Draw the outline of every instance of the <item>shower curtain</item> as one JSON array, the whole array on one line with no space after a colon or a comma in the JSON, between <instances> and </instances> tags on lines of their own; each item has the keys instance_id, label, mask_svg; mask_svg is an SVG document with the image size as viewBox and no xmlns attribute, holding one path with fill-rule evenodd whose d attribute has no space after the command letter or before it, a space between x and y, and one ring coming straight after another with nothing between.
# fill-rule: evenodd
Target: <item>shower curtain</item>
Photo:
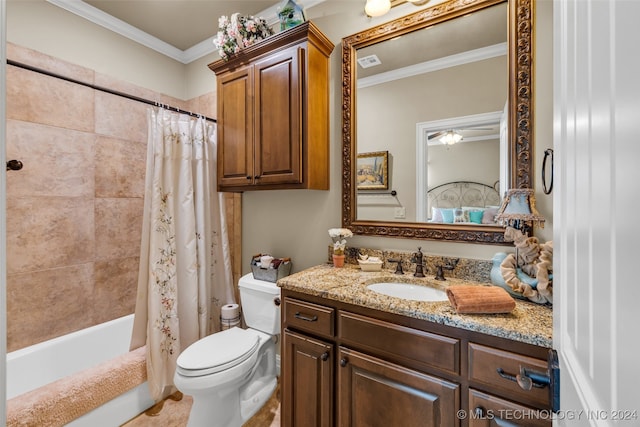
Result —
<instances>
[{"instance_id":1,"label":"shower curtain","mask_svg":"<svg viewBox=\"0 0 640 427\"><path fill-rule=\"evenodd\" d=\"M216 125L207 123L203 118L196 119L162 109L149 108L148 113L148 143L141 252L134 326L131 349L146 345L148 383L153 399L159 401L175 391L173 380L177 357L188 345L220 329L220 306L235 302L222 194L216 192Z\"/></svg>"}]
</instances>

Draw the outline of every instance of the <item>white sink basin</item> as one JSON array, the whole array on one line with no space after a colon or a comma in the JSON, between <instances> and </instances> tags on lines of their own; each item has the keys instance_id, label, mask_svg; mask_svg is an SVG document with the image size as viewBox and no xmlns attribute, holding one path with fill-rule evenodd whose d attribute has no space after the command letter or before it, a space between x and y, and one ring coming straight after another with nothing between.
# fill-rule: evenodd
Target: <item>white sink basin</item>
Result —
<instances>
[{"instance_id":1,"label":"white sink basin","mask_svg":"<svg viewBox=\"0 0 640 427\"><path fill-rule=\"evenodd\" d=\"M389 296L410 300L421 301L428 301L432 302L441 301L448 301L445 291L425 286L409 284L407 283L384 282L368 285L367 288L375 292Z\"/></svg>"}]
</instances>

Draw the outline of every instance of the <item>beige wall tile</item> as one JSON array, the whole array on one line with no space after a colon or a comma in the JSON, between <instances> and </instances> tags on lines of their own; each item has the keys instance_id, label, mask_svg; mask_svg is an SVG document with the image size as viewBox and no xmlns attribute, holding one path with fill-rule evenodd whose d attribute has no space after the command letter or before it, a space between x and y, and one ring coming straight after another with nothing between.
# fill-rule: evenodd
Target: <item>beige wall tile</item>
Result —
<instances>
[{"instance_id":1,"label":"beige wall tile","mask_svg":"<svg viewBox=\"0 0 640 427\"><path fill-rule=\"evenodd\" d=\"M143 143L100 136L97 139L95 154L95 194L97 198L134 197L144 197L144 192L147 144Z\"/></svg>"},{"instance_id":2,"label":"beige wall tile","mask_svg":"<svg viewBox=\"0 0 640 427\"><path fill-rule=\"evenodd\" d=\"M97 261L95 264L95 281L94 296L95 304L93 309L95 313L95 322L100 323L104 322L133 313L135 309L139 261L139 257L131 257L106 261Z\"/></svg>"},{"instance_id":3,"label":"beige wall tile","mask_svg":"<svg viewBox=\"0 0 640 427\"><path fill-rule=\"evenodd\" d=\"M67 267L57 268L22 274L9 274L7 278L7 350L12 351L93 325L93 310L88 308L94 306L93 291L93 263L88 263Z\"/></svg>"},{"instance_id":4,"label":"beige wall tile","mask_svg":"<svg viewBox=\"0 0 640 427\"><path fill-rule=\"evenodd\" d=\"M142 98L151 101L157 101L159 97L156 92L113 77L102 73L96 72L95 75L95 85L99 87L107 88L113 91L119 92L136 97Z\"/></svg>"},{"instance_id":5,"label":"beige wall tile","mask_svg":"<svg viewBox=\"0 0 640 427\"><path fill-rule=\"evenodd\" d=\"M101 198L95 200L95 214L96 232L95 236L96 250L96 260L109 260L139 256L143 209L143 200L139 198Z\"/></svg>"},{"instance_id":6,"label":"beige wall tile","mask_svg":"<svg viewBox=\"0 0 640 427\"><path fill-rule=\"evenodd\" d=\"M90 69L55 58L37 51L19 46L9 42L7 44L7 58L14 61L61 75L65 77L80 81L89 84L94 84L94 71Z\"/></svg>"},{"instance_id":7,"label":"beige wall tile","mask_svg":"<svg viewBox=\"0 0 640 427\"><path fill-rule=\"evenodd\" d=\"M94 197L94 134L15 120L7 120L7 146L6 151L9 159L18 159L25 165L21 171L7 175L7 198L35 196L84 197Z\"/></svg>"},{"instance_id":8,"label":"beige wall tile","mask_svg":"<svg viewBox=\"0 0 640 427\"><path fill-rule=\"evenodd\" d=\"M6 73L6 105L7 119L12 119L45 124L70 129L85 131L94 131L94 117L91 113L94 109L94 98L92 89L69 82L12 66L7 66Z\"/></svg>"},{"instance_id":9,"label":"beige wall tile","mask_svg":"<svg viewBox=\"0 0 640 427\"><path fill-rule=\"evenodd\" d=\"M7 270L9 274L32 271L91 262L94 256L94 199L59 197L25 197L7 200Z\"/></svg>"},{"instance_id":10,"label":"beige wall tile","mask_svg":"<svg viewBox=\"0 0 640 427\"><path fill-rule=\"evenodd\" d=\"M133 141L142 142L147 142L147 110L150 106L142 103L106 93L95 91L95 132L100 135Z\"/></svg>"},{"instance_id":11,"label":"beige wall tile","mask_svg":"<svg viewBox=\"0 0 640 427\"><path fill-rule=\"evenodd\" d=\"M10 351L132 313L135 305L141 233L147 137L147 105L72 83L9 66L7 82L8 157L21 159L25 164L23 171L7 176L7 264L8 346ZM154 100L215 118L215 93L184 101L162 95L24 48L9 44L8 51L10 58L80 80L150 100ZM230 193L227 197L229 234L235 283L241 273L241 195Z\"/></svg>"}]
</instances>

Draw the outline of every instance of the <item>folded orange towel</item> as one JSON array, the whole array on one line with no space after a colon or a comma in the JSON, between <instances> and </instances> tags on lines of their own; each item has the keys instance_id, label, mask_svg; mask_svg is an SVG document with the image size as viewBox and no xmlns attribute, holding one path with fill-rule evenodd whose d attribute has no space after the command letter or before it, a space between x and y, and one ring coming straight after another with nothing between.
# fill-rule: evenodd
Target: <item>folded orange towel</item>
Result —
<instances>
[{"instance_id":1,"label":"folded orange towel","mask_svg":"<svg viewBox=\"0 0 640 427\"><path fill-rule=\"evenodd\" d=\"M503 288L492 286L461 285L459 286L451 286L446 289L447 296L453 308L460 314L486 314L509 313L515 308L515 300Z\"/></svg>"}]
</instances>

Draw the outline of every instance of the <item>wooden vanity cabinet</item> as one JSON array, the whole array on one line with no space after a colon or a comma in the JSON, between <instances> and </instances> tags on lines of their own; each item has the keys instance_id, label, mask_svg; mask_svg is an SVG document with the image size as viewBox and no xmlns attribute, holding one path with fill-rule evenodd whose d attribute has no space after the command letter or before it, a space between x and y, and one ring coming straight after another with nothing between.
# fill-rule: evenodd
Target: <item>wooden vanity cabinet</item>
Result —
<instances>
[{"instance_id":1,"label":"wooden vanity cabinet","mask_svg":"<svg viewBox=\"0 0 640 427\"><path fill-rule=\"evenodd\" d=\"M281 413L282 425L291 426L308 426L329 427L333 425L333 391L334 377L333 371L334 363L334 345L287 330L283 331L282 356L286 363L286 369L282 369L282 376Z\"/></svg>"},{"instance_id":2,"label":"wooden vanity cabinet","mask_svg":"<svg viewBox=\"0 0 640 427\"><path fill-rule=\"evenodd\" d=\"M374 427L413 426L495 426L499 425L550 426L548 388L536 388L532 391L524 391L513 381L499 375L498 371L508 374L517 372L520 367L541 371L545 370L547 349L540 347L339 302L283 289L282 330L282 425L291 427L308 426Z\"/></svg>"},{"instance_id":3,"label":"wooden vanity cabinet","mask_svg":"<svg viewBox=\"0 0 640 427\"><path fill-rule=\"evenodd\" d=\"M405 427L442 426L459 426L455 413L459 408L459 385L434 376L427 375L415 370L344 347L340 347L338 353L339 366L337 370L337 426L401 426Z\"/></svg>"},{"instance_id":4,"label":"wooden vanity cabinet","mask_svg":"<svg viewBox=\"0 0 640 427\"><path fill-rule=\"evenodd\" d=\"M217 77L217 117L218 133L217 182L219 191L243 191L250 190L300 188L329 190L329 56L334 46L310 21L298 26L270 37L242 51L228 60L220 60L208 65Z\"/></svg>"}]
</instances>

